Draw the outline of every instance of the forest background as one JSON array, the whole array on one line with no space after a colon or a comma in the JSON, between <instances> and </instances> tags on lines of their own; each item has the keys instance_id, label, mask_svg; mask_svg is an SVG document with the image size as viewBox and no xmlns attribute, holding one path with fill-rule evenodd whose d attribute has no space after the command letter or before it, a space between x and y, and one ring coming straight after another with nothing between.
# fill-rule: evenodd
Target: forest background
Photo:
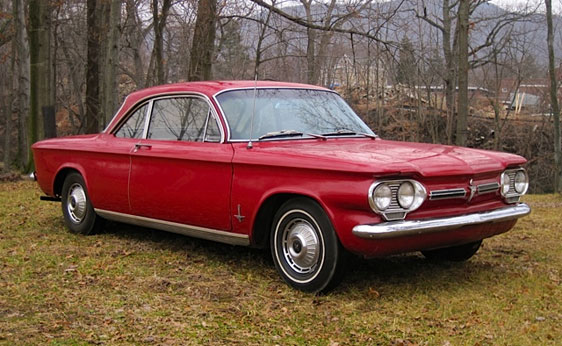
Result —
<instances>
[{"instance_id":1,"label":"forest background","mask_svg":"<svg viewBox=\"0 0 562 346\"><path fill-rule=\"evenodd\" d=\"M39 139L75 134L100 132L111 119L128 93L141 88L172 82L219 79L255 79L301 82L324 86L337 90L377 134L386 139L452 144L517 153L527 158L532 193L562 191L562 164L559 115L562 73L561 0L533 0L496 3L484 0L403 0L381 1L355 0L71 0L0 0L0 155L4 177L34 170L29 146Z\"/></svg>"}]
</instances>

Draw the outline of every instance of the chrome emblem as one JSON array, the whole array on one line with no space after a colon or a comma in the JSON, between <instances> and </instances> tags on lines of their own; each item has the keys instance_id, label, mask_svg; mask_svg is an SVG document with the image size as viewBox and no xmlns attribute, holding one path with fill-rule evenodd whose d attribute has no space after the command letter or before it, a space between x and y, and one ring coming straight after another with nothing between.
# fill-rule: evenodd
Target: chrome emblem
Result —
<instances>
[{"instance_id":1,"label":"chrome emblem","mask_svg":"<svg viewBox=\"0 0 562 346\"><path fill-rule=\"evenodd\" d=\"M245 216L243 215L241 215L241 207L239 203L237 209L238 213L235 215L233 216L240 222L242 222L244 220Z\"/></svg>"},{"instance_id":2,"label":"chrome emblem","mask_svg":"<svg viewBox=\"0 0 562 346\"><path fill-rule=\"evenodd\" d=\"M467 200L467 204L468 202L469 204L475 195L477 191L477 185L476 187L473 183L473 179L470 179L469 184L469 196Z\"/></svg>"}]
</instances>

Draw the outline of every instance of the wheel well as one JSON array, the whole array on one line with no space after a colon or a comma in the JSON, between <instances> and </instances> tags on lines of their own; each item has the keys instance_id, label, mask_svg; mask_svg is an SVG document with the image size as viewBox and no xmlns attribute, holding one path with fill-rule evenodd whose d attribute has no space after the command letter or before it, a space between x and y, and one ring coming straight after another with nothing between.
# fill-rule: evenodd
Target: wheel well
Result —
<instances>
[{"instance_id":1,"label":"wheel well","mask_svg":"<svg viewBox=\"0 0 562 346\"><path fill-rule=\"evenodd\" d=\"M53 192L55 196L61 196L62 192L62 188L65 180L67 176L71 173L75 172L79 174L81 173L75 169L71 168L65 168L60 171L56 175L53 188Z\"/></svg>"},{"instance_id":2,"label":"wheel well","mask_svg":"<svg viewBox=\"0 0 562 346\"><path fill-rule=\"evenodd\" d=\"M283 193L279 194L276 194L269 197L262 203L256 217L253 228L252 239L253 246L260 248L265 248L269 246L269 242L270 232L275 214L282 204L293 198L302 197L310 199L316 202L314 199L308 196L298 194Z\"/></svg>"}]
</instances>

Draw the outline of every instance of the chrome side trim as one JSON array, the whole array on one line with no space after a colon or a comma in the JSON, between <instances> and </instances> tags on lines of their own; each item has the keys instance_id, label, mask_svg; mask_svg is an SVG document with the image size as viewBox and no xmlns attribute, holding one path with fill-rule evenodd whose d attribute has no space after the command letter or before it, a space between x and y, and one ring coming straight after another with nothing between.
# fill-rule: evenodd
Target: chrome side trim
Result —
<instances>
[{"instance_id":1,"label":"chrome side trim","mask_svg":"<svg viewBox=\"0 0 562 346\"><path fill-rule=\"evenodd\" d=\"M455 188L453 189L435 190L430 192L429 197L430 200L453 199L454 198L465 198L466 196L466 190L463 188Z\"/></svg>"},{"instance_id":2,"label":"chrome side trim","mask_svg":"<svg viewBox=\"0 0 562 346\"><path fill-rule=\"evenodd\" d=\"M480 212L465 215L428 219L384 222L377 224L358 225L353 228L352 233L356 236L361 238L376 239L386 239L430 233L447 231L459 228L464 226L468 226L514 220L529 214L531 210L527 204L523 203L517 205L502 208L490 211Z\"/></svg>"},{"instance_id":3,"label":"chrome side trim","mask_svg":"<svg viewBox=\"0 0 562 346\"><path fill-rule=\"evenodd\" d=\"M500 188L500 184L497 182L493 182L491 183L487 183L478 185L477 188L477 192L479 195L488 193L495 192Z\"/></svg>"},{"instance_id":4,"label":"chrome side trim","mask_svg":"<svg viewBox=\"0 0 562 346\"><path fill-rule=\"evenodd\" d=\"M248 246L250 243L248 235L240 234L194 226L161 220L121 213L99 209L95 209L95 212L100 216L106 219L114 221L121 222L138 226L156 229L180 234L228 244Z\"/></svg>"},{"instance_id":5,"label":"chrome side trim","mask_svg":"<svg viewBox=\"0 0 562 346\"><path fill-rule=\"evenodd\" d=\"M146 103L141 106L147 105L147 108L145 114L145 119L142 137L139 140L139 142L147 138L148 131L150 124L154 102L153 98Z\"/></svg>"}]
</instances>

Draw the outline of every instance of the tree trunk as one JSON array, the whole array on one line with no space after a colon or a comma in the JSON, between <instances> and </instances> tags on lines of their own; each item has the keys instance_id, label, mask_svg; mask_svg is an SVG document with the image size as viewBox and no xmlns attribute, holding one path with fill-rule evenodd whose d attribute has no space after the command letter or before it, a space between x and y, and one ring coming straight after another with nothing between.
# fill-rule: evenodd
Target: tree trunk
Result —
<instances>
[{"instance_id":1,"label":"tree trunk","mask_svg":"<svg viewBox=\"0 0 562 346\"><path fill-rule=\"evenodd\" d=\"M446 131L448 144L452 144L452 131L455 111L454 108L454 100L456 85L455 70L453 52L451 48L451 21L449 0L444 0L443 3L443 49L446 66L446 71L444 79L447 116L447 122Z\"/></svg>"},{"instance_id":2,"label":"tree trunk","mask_svg":"<svg viewBox=\"0 0 562 346\"><path fill-rule=\"evenodd\" d=\"M320 77L322 68L325 64L325 57L327 49L333 35L333 32L329 31L332 19L332 15L336 4L336 0L331 0L322 21L324 29L320 35L320 39L318 43L316 42L318 33L314 28L307 27L307 45L306 49L307 65L307 83L312 84L318 84ZM312 0L301 0L306 16L306 22L309 24L314 24L314 18L312 12Z\"/></svg>"},{"instance_id":3,"label":"tree trunk","mask_svg":"<svg viewBox=\"0 0 562 346\"><path fill-rule=\"evenodd\" d=\"M560 124L560 111L557 96L557 84L555 66L555 60L553 44L554 40L553 24L552 19L552 5L551 0L545 0L546 6L547 32L547 41L549 61L550 93L552 114L554 119L554 155L555 167L554 188L555 192L562 193L562 169L561 164L562 162Z\"/></svg>"},{"instance_id":4,"label":"tree trunk","mask_svg":"<svg viewBox=\"0 0 562 346\"><path fill-rule=\"evenodd\" d=\"M86 105L85 128L85 133L98 133L100 126L100 121L99 117L100 109L99 71L100 49L100 27L96 9L98 5L96 0L87 0L87 55L86 78Z\"/></svg>"},{"instance_id":5,"label":"tree trunk","mask_svg":"<svg viewBox=\"0 0 562 346\"><path fill-rule=\"evenodd\" d=\"M262 52L262 45L265 39L266 34L269 24L271 16L272 11L267 11L267 16L265 20L261 25L260 31L257 42L256 47L256 52L254 68L254 79L258 79L259 75L259 68L262 62L261 60Z\"/></svg>"},{"instance_id":6,"label":"tree trunk","mask_svg":"<svg viewBox=\"0 0 562 346\"><path fill-rule=\"evenodd\" d=\"M198 6L197 15L191 51L191 57L188 74L188 79L193 81L202 80L207 80L211 79L212 71L212 61L214 46L216 28L215 28L217 13L217 0L198 0Z\"/></svg>"},{"instance_id":7,"label":"tree trunk","mask_svg":"<svg viewBox=\"0 0 562 346\"><path fill-rule=\"evenodd\" d=\"M5 120L4 135L4 158L3 156L4 169L7 171L11 170L12 163L11 160L11 143L12 121L12 109L9 105L4 103L4 101L9 99L9 97L5 97L2 93L0 103L0 115L4 116ZM11 78L4 80L2 87L5 88L13 83L13 76L14 75L10 74ZM13 54L12 57L12 67L16 66L15 65L15 59ZM15 41L12 41L12 46L14 46Z\"/></svg>"},{"instance_id":8,"label":"tree trunk","mask_svg":"<svg viewBox=\"0 0 562 346\"><path fill-rule=\"evenodd\" d=\"M132 50L133 60L133 73L132 77L134 80L136 87L142 87L145 83L144 75L145 71L140 51L142 49L143 39L143 31L135 1L133 0L126 0L126 11L127 13L126 20L132 22L130 23L126 22L124 26L129 28L126 34L129 41L128 48Z\"/></svg>"},{"instance_id":9,"label":"tree trunk","mask_svg":"<svg viewBox=\"0 0 562 346\"><path fill-rule=\"evenodd\" d=\"M384 112L384 105L385 89L386 85L384 75L384 71L382 71L383 76L381 76L381 51L380 46L378 43L376 46L375 68L376 90L376 109L377 128L376 132L378 135L382 135L383 122Z\"/></svg>"},{"instance_id":10,"label":"tree trunk","mask_svg":"<svg viewBox=\"0 0 562 346\"><path fill-rule=\"evenodd\" d=\"M158 13L158 0L153 0L154 31L155 37L154 47L155 63L155 68L156 84L161 84L165 83L165 64L163 54L163 34L166 24L168 14L171 4L171 0L163 0L162 11L160 15Z\"/></svg>"},{"instance_id":11,"label":"tree trunk","mask_svg":"<svg viewBox=\"0 0 562 346\"><path fill-rule=\"evenodd\" d=\"M307 28L307 46L306 50L307 62L307 83L312 84L316 84L315 75L315 44L316 34L315 29Z\"/></svg>"},{"instance_id":12,"label":"tree trunk","mask_svg":"<svg viewBox=\"0 0 562 346\"><path fill-rule=\"evenodd\" d=\"M30 26L29 35L30 59L30 109L28 133L28 160L26 170L29 171L33 169L33 164L31 152L31 144L44 138L44 121L43 114L49 114L50 108L55 106L48 103L51 101L51 94L49 89L51 85L50 43L51 39L50 26L51 21L49 3L42 0L30 0L29 5Z\"/></svg>"},{"instance_id":13,"label":"tree trunk","mask_svg":"<svg viewBox=\"0 0 562 346\"><path fill-rule=\"evenodd\" d=\"M105 125L109 123L116 109L118 101L118 73L119 61L118 57L120 32L119 29L121 21L121 14L122 0L112 0L110 6L109 25L109 29L105 55L106 57L105 71L103 81L103 90L104 94L102 107Z\"/></svg>"},{"instance_id":14,"label":"tree trunk","mask_svg":"<svg viewBox=\"0 0 562 346\"><path fill-rule=\"evenodd\" d=\"M13 6L15 25L15 33L16 51L12 53L16 55L16 64L15 71L16 75L14 89L17 90L16 99L14 103L16 113L18 121L18 167L23 169L29 160L28 141L28 134L26 130L28 126L30 92L29 88L30 76L29 44L28 41L25 14L25 2L22 0L13 0Z\"/></svg>"},{"instance_id":15,"label":"tree trunk","mask_svg":"<svg viewBox=\"0 0 562 346\"><path fill-rule=\"evenodd\" d=\"M109 60L110 39L109 34L111 23L111 7L113 0L102 0L97 4L96 11L96 18L99 18L100 38L99 55L99 83L100 81L99 92L100 103L99 114L100 128L103 128L106 118L108 117L105 112L107 88L106 83L107 78L111 78L110 73L108 64ZM110 92L114 93L115 89Z\"/></svg>"},{"instance_id":16,"label":"tree trunk","mask_svg":"<svg viewBox=\"0 0 562 346\"><path fill-rule=\"evenodd\" d=\"M468 99L468 71L469 67L468 58L468 42L469 8L469 0L460 0L458 15L458 70L458 98L457 115L456 138L456 144L460 146L466 146L467 136Z\"/></svg>"},{"instance_id":17,"label":"tree trunk","mask_svg":"<svg viewBox=\"0 0 562 346\"><path fill-rule=\"evenodd\" d=\"M57 88L56 83L56 56L58 47L57 42L57 22L54 22L50 19L49 22L49 30L51 42L52 43L49 48L48 62L49 66L49 82L48 91L49 89L47 106L42 108L42 113L44 125L44 138L53 138L57 136L56 127L56 92ZM55 13L49 13L49 18L56 18L58 17L58 11ZM49 8L50 12L54 9ZM60 7L56 8L60 10Z\"/></svg>"},{"instance_id":18,"label":"tree trunk","mask_svg":"<svg viewBox=\"0 0 562 346\"><path fill-rule=\"evenodd\" d=\"M12 148L12 130L13 114L15 110L17 97L17 78L14 73L9 73L9 77L2 80L3 83L2 88L5 90L12 89L10 98L4 96L4 94L0 95L0 111L5 119L3 152L4 156L3 159L4 169L7 171L11 170L12 162L11 154ZM11 70L15 72L17 64L17 47L18 43L15 37L12 38L11 57ZM18 8L16 8L22 4L18 4L14 0L12 10L13 18L17 20L17 16ZM8 99L12 100L11 104L8 104ZM3 103L6 99L6 104Z\"/></svg>"}]
</instances>

